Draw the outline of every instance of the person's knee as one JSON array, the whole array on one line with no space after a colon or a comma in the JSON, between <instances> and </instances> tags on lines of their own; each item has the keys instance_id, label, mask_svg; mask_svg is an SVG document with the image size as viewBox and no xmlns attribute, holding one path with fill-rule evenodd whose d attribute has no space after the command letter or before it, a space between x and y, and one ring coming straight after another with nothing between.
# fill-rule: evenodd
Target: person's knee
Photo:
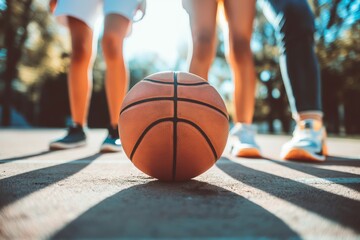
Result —
<instances>
[{"instance_id":1,"label":"person's knee","mask_svg":"<svg viewBox=\"0 0 360 240\"><path fill-rule=\"evenodd\" d=\"M193 56L199 60L202 61L209 61L212 59L213 55L214 41L215 41L214 36L211 32L203 31L193 36Z\"/></svg>"},{"instance_id":2,"label":"person's knee","mask_svg":"<svg viewBox=\"0 0 360 240\"><path fill-rule=\"evenodd\" d=\"M231 48L230 49L230 55L236 62L240 62L249 58L249 54L251 54L250 41L250 39L244 36L240 35L235 35L229 38Z\"/></svg>"},{"instance_id":3,"label":"person's knee","mask_svg":"<svg viewBox=\"0 0 360 240\"><path fill-rule=\"evenodd\" d=\"M116 33L108 32L109 33L104 33L102 40L102 47L105 59L111 60L118 59L122 57L122 50L123 42L123 38Z\"/></svg>"},{"instance_id":4,"label":"person's knee","mask_svg":"<svg viewBox=\"0 0 360 240\"><path fill-rule=\"evenodd\" d=\"M92 53L92 45L88 43L86 43L82 41L77 41L79 42L73 43L72 47L72 51L71 58L73 62L87 62L91 59Z\"/></svg>"}]
</instances>

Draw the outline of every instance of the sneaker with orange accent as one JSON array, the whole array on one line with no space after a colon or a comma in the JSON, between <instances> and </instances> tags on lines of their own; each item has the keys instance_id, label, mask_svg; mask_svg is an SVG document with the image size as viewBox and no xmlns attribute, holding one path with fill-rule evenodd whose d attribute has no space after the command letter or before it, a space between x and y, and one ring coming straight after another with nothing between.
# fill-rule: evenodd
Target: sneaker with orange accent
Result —
<instances>
[{"instance_id":1,"label":"sneaker with orange accent","mask_svg":"<svg viewBox=\"0 0 360 240\"><path fill-rule=\"evenodd\" d=\"M248 124L237 123L231 130L230 133L231 143L232 141L231 155L237 157L260 158L262 157L260 149L255 140L256 130L255 126Z\"/></svg>"},{"instance_id":2,"label":"sneaker with orange accent","mask_svg":"<svg viewBox=\"0 0 360 240\"><path fill-rule=\"evenodd\" d=\"M307 119L299 122L296 127L293 133L293 137L291 141L287 142L282 148L281 154L281 158L286 160L301 161L311 161L320 162L324 162L327 154L326 139L326 131L321 122L316 120L311 119Z\"/></svg>"}]
</instances>

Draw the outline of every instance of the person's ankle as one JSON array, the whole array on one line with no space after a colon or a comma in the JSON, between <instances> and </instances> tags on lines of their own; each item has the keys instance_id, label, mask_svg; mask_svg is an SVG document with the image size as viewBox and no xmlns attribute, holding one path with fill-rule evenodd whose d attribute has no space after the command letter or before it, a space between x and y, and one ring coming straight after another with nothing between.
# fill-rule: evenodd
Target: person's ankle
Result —
<instances>
[{"instance_id":1,"label":"person's ankle","mask_svg":"<svg viewBox=\"0 0 360 240\"><path fill-rule=\"evenodd\" d=\"M323 113L320 111L304 111L296 114L294 114L294 120L297 122L301 122L305 120L314 120L322 125L323 121Z\"/></svg>"},{"instance_id":2,"label":"person's ankle","mask_svg":"<svg viewBox=\"0 0 360 240\"><path fill-rule=\"evenodd\" d=\"M323 124L322 113L320 112L306 112L304 113L299 113L299 117L297 121L297 125L301 128L306 128L307 125L308 127L310 123L311 127L311 128L317 131L323 128Z\"/></svg>"},{"instance_id":3,"label":"person's ankle","mask_svg":"<svg viewBox=\"0 0 360 240\"><path fill-rule=\"evenodd\" d=\"M70 125L73 127L80 128L84 128L84 124L78 123L79 122L74 122Z\"/></svg>"},{"instance_id":4,"label":"person's ankle","mask_svg":"<svg viewBox=\"0 0 360 240\"><path fill-rule=\"evenodd\" d=\"M118 126L117 124L113 125L114 124L109 124L108 129L108 134L113 138L119 138L118 130Z\"/></svg>"},{"instance_id":5,"label":"person's ankle","mask_svg":"<svg viewBox=\"0 0 360 240\"><path fill-rule=\"evenodd\" d=\"M237 126L246 126L244 127L248 126L251 127L249 126L253 126L253 123L249 122L251 123L246 122L242 122L238 121L240 122L234 122L234 125Z\"/></svg>"}]
</instances>

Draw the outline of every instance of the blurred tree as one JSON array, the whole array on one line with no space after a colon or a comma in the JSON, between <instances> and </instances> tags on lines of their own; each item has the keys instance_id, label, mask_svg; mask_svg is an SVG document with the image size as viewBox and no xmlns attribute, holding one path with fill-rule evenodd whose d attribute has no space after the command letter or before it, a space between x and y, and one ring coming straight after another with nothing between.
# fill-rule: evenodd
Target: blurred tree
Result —
<instances>
[{"instance_id":1,"label":"blurred tree","mask_svg":"<svg viewBox=\"0 0 360 240\"><path fill-rule=\"evenodd\" d=\"M10 0L5 2L1 9L0 26L4 26L4 30L0 32L0 39L4 38L4 44L0 44L0 48L5 51L6 58L4 65L2 78L4 81L4 86L0 86L3 90L1 100L3 107L2 125L10 125L10 118L8 114L10 107L15 107L21 112L26 115L27 120L33 125L39 124L40 98L42 87L45 81L52 81L65 72L68 64L65 42L58 29L54 20L48 10L47 1L35 0L37 1L23 0ZM13 98L13 94L16 94L17 98L22 98L21 104Z\"/></svg>"},{"instance_id":2,"label":"blurred tree","mask_svg":"<svg viewBox=\"0 0 360 240\"><path fill-rule=\"evenodd\" d=\"M165 62L156 54L149 53L135 56L131 59L130 59L128 63L130 72L130 84L129 89L131 89L134 85L145 77L151 74L161 71L167 71L171 70L170 66Z\"/></svg>"},{"instance_id":3,"label":"blurred tree","mask_svg":"<svg viewBox=\"0 0 360 240\"><path fill-rule=\"evenodd\" d=\"M321 72L323 84L323 100L325 119L329 131L338 133L340 131L341 119L345 116L345 128L347 133L360 133L360 112L358 108L351 103L356 102L360 102L360 73L359 69L360 59L360 1L344 0L313 0L312 2L316 19L316 23L317 31L316 35L317 45L317 52L321 68ZM341 106L343 106L344 112L344 116L339 115Z\"/></svg>"},{"instance_id":4,"label":"blurred tree","mask_svg":"<svg viewBox=\"0 0 360 240\"><path fill-rule=\"evenodd\" d=\"M30 21L32 12L30 7L32 3L32 0L20 0L16 1L12 0L6 0L6 4L2 10L1 15L1 27L4 41L3 46L6 52L5 66L3 75L4 87L2 101L2 118L1 125L6 126L10 126L10 108L13 94L12 87L13 80L17 77L17 67L20 60L24 44L28 34L27 27Z\"/></svg>"}]
</instances>

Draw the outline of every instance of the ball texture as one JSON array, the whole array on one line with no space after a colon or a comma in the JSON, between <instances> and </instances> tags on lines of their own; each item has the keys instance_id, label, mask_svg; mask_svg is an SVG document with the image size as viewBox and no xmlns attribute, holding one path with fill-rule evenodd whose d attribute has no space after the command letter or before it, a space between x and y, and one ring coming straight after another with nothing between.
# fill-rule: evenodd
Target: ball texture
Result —
<instances>
[{"instance_id":1,"label":"ball texture","mask_svg":"<svg viewBox=\"0 0 360 240\"><path fill-rule=\"evenodd\" d=\"M225 104L218 92L203 79L193 74L182 72L161 72L149 76L137 83L128 93L123 102L119 118L119 132L124 151L128 157L139 170L155 178L165 181L181 181L188 180L201 174L210 168L220 157L226 145L229 127L228 115Z\"/></svg>"}]
</instances>

